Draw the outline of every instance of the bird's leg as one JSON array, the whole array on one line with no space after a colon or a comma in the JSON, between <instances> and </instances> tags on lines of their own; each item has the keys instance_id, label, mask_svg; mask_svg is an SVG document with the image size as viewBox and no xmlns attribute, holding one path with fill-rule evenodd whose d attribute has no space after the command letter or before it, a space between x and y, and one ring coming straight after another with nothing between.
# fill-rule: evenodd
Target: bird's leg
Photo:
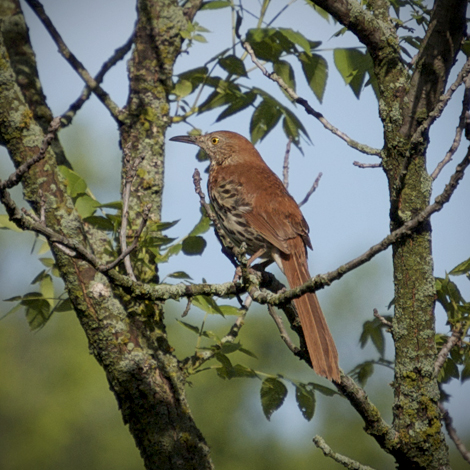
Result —
<instances>
[{"instance_id":1,"label":"bird's leg","mask_svg":"<svg viewBox=\"0 0 470 470\"><path fill-rule=\"evenodd\" d=\"M254 254L250 257L246 263L246 267L249 268L253 262L264 254L266 250L263 248L261 248ZM239 264L239 266L237 266L233 280L233 282L237 282L242 276L242 268ZM271 262L270 259L268 264L272 263ZM268 265L264 266L265 267Z\"/></svg>"}]
</instances>

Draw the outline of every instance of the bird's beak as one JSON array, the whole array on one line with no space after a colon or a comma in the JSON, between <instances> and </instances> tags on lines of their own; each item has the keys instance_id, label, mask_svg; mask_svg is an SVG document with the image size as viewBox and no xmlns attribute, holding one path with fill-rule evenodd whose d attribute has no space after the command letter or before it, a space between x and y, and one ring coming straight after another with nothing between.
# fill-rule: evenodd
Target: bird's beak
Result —
<instances>
[{"instance_id":1,"label":"bird's beak","mask_svg":"<svg viewBox=\"0 0 470 470\"><path fill-rule=\"evenodd\" d=\"M176 136L169 139L171 141L181 142L184 143L193 144L197 145L197 144L195 136L192 136L186 135L184 136Z\"/></svg>"}]
</instances>

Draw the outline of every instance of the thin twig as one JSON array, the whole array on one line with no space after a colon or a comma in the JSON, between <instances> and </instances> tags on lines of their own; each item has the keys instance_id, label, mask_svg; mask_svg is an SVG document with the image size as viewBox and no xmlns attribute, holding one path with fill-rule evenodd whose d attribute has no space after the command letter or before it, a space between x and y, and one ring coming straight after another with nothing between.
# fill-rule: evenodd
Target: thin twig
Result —
<instances>
[{"instance_id":1,"label":"thin twig","mask_svg":"<svg viewBox=\"0 0 470 470\"><path fill-rule=\"evenodd\" d=\"M321 113L317 111L309 104L307 100L301 97L281 79L282 78L275 73L270 73L258 60L251 46L248 42L241 43L250 56L253 62L261 71L264 75L279 85L291 98L294 101L302 106L308 114L319 120L324 127L347 143L351 147L365 154L372 155L381 156L382 151L357 142L335 127L330 123L326 119Z\"/></svg>"},{"instance_id":2,"label":"thin twig","mask_svg":"<svg viewBox=\"0 0 470 470\"><path fill-rule=\"evenodd\" d=\"M187 304L184 311L183 312L181 316L183 318L187 316L191 308L192 304L192 299L190 298L187 300Z\"/></svg>"},{"instance_id":3,"label":"thin twig","mask_svg":"<svg viewBox=\"0 0 470 470\"><path fill-rule=\"evenodd\" d=\"M196 194L199 196L201 206L203 207L205 211L211 222L215 223L217 222L217 218L210 205L206 201L204 192L202 191L201 184L202 179L199 171L196 167L193 174L193 182L195 189Z\"/></svg>"},{"instance_id":4,"label":"thin twig","mask_svg":"<svg viewBox=\"0 0 470 470\"><path fill-rule=\"evenodd\" d=\"M289 183L289 161L290 153L291 149L292 139L293 138L289 137L286 147L285 156L284 154L283 171L283 183L286 189L288 189Z\"/></svg>"},{"instance_id":5,"label":"thin twig","mask_svg":"<svg viewBox=\"0 0 470 470\"><path fill-rule=\"evenodd\" d=\"M127 236L128 218L129 214L128 211L132 185L138 168L143 159L143 156L133 159L130 152L130 143L123 149L124 159L124 172L125 170L124 185L122 195L123 206L122 211L120 233L120 246L122 254L127 253ZM126 271L128 275L132 280L136 281L136 279L130 258L126 256L123 258ZM142 222L146 223L146 219L143 214L140 226L142 226ZM149 208L147 208L147 219ZM136 238L134 238L134 242L136 242Z\"/></svg>"},{"instance_id":6,"label":"thin twig","mask_svg":"<svg viewBox=\"0 0 470 470\"><path fill-rule=\"evenodd\" d=\"M382 167L382 164L380 163L362 163L358 161L354 161L353 164L353 165L363 169L374 168L378 168Z\"/></svg>"},{"instance_id":7,"label":"thin twig","mask_svg":"<svg viewBox=\"0 0 470 470\"><path fill-rule=\"evenodd\" d=\"M431 177L434 181L436 179L445 165L451 161L453 156L459 148L461 142L461 138L464 131L469 122L470 118L469 107L470 109L470 78L468 75L465 80L465 90L463 99L462 104L462 110L460 116L458 125L456 129L455 137L449 150L446 154L443 160L438 164L436 168L431 175Z\"/></svg>"},{"instance_id":8,"label":"thin twig","mask_svg":"<svg viewBox=\"0 0 470 470\"><path fill-rule=\"evenodd\" d=\"M40 149L38 153L17 168L15 172L10 175L5 181L0 181L0 190L9 189L19 184L23 176L28 172L31 167L46 157L46 153L51 143L60 127L60 117L56 117L51 122L47 133L44 138Z\"/></svg>"},{"instance_id":9,"label":"thin twig","mask_svg":"<svg viewBox=\"0 0 470 470\"><path fill-rule=\"evenodd\" d=\"M452 330L452 334L448 339L439 352L436 359L434 367L434 372L436 377L440 370L443 366L447 358L449 353L453 347L461 341L462 337L463 331L462 327L459 327Z\"/></svg>"},{"instance_id":10,"label":"thin twig","mask_svg":"<svg viewBox=\"0 0 470 470\"><path fill-rule=\"evenodd\" d=\"M281 338L284 342L291 352L297 355L299 349L292 341L289 336L280 316L276 314L274 307L268 304L268 311L270 315L273 319L280 333Z\"/></svg>"},{"instance_id":11,"label":"thin twig","mask_svg":"<svg viewBox=\"0 0 470 470\"><path fill-rule=\"evenodd\" d=\"M425 132L437 118L439 118L448 103L452 97L455 91L458 89L470 72L470 58L468 58L462 69L459 73L456 79L445 94L441 96L438 103L432 112L430 112L427 119L421 124L412 137L410 141L410 145L420 140L422 136L423 132Z\"/></svg>"},{"instance_id":12,"label":"thin twig","mask_svg":"<svg viewBox=\"0 0 470 470\"><path fill-rule=\"evenodd\" d=\"M133 280L136 280L133 271L132 266L128 257L131 252L135 250L138 245L139 239L146 225L148 220L151 207L152 207L150 203L143 209L142 216L139 227L135 233L133 241L130 246L124 249L121 253L119 257L112 262L108 264L99 266L99 271L104 272L109 271L119 264L123 259L126 266L126 271ZM126 263L127 259L129 261Z\"/></svg>"},{"instance_id":13,"label":"thin twig","mask_svg":"<svg viewBox=\"0 0 470 470\"><path fill-rule=\"evenodd\" d=\"M456 431L453 425L453 421L447 409L442 405L444 404L440 403L438 405L441 412L444 423L447 431L450 437L454 443L457 449L461 454L464 459L470 464L470 451L466 449L465 445L463 443L458 436Z\"/></svg>"},{"instance_id":14,"label":"thin twig","mask_svg":"<svg viewBox=\"0 0 470 470\"><path fill-rule=\"evenodd\" d=\"M42 4L37 0L26 0L26 1L36 14L58 47L60 53L77 73L91 90L93 91L117 122L120 123L121 119L122 110L110 97L108 93L104 91L79 60L69 49L63 40L61 36L46 13Z\"/></svg>"},{"instance_id":15,"label":"thin twig","mask_svg":"<svg viewBox=\"0 0 470 470\"><path fill-rule=\"evenodd\" d=\"M329 457L346 468L352 470L374 470L372 467L365 465L360 464L360 463L342 455L333 451L326 443L322 437L317 435L312 439L315 446L321 450L326 457Z\"/></svg>"},{"instance_id":16,"label":"thin twig","mask_svg":"<svg viewBox=\"0 0 470 470\"><path fill-rule=\"evenodd\" d=\"M114 65L125 57L132 47L134 38L134 35L131 36L124 45L116 49L113 55L108 60L104 62L100 70L94 79L98 86L102 82L106 74ZM62 128L70 125L77 112L78 112L91 95L92 91L90 87L86 85L77 99L71 104L69 108L61 117Z\"/></svg>"},{"instance_id":17,"label":"thin twig","mask_svg":"<svg viewBox=\"0 0 470 470\"><path fill-rule=\"evenodd\" d=\"M321 178L322 177L322 173L320 172L309 190L303 200L299 203L299 207L301 207L307 203L313 193L314 193L318 186Z\"/></svg>"},{"instance_id":18,"label":"thin twig","mask_svg":"<svg viewBox=\"0 0 470 470\"><path fill-rule=\"evenodd\" d=\"M373 314L375 318L376 318L384 325L391 329L393 326L391 322L390 322L381 315L379 313L377 309L375 307L373 310Z\"/></svg>"}]
</instances>

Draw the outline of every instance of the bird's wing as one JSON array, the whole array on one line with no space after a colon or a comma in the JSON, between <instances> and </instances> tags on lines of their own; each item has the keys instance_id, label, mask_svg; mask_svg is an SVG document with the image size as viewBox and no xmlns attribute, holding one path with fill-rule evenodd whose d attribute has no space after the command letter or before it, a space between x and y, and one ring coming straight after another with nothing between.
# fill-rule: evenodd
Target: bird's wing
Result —
<instances>
[{"instance_id":1,"label":"bird's wing","mask_svg":"<svg viewBox=\"0 0 470 470\"><path fill-rule=\"evenodd\" d=\"M286 241L300 236L306 245L312 247L308 234L308 226L297 204L286 190L283 184L267 166L258 170L259 174L256 174L258 169L253 169L251 177L243 181L243 186L255 196L251 204L252 210L244 215L251 226L262 234L264 238L281 251L287 254L290 250ZM270 174L266 178L266 169Z\"/></svg>"}]
</instances>

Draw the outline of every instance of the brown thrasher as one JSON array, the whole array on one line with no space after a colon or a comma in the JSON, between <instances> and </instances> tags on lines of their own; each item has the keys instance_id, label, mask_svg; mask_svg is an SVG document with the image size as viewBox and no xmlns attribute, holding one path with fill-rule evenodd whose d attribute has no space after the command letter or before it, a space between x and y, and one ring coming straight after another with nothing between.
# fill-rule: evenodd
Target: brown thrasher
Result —
<instances>
[{"instance_id":1,"label":"brown thrasher","mask_svg":"<svg viewBox=\"0 0 470 470\"><path fill-rule=\"evenodd\" d=\"M231 241L239 248L244 241L247 247L247 254L251 256L250 262L257 258L261 258L275 261L286 276L291 289L300 286L311 278L308 268L306 247L312 248L308 233L309 228L296 202L290 195L281 181L267 165L253 145L244 137L236 133L228 131L219 131L200 136L177 136L169 139L173 141L195 144L206 152L210 159L208 188L210 200L221 226ZM313 368L316 373L336 382L340 381L337 350L315 293L308 293L293 301L300 320Z\"/></svg>"}]
</instances>

